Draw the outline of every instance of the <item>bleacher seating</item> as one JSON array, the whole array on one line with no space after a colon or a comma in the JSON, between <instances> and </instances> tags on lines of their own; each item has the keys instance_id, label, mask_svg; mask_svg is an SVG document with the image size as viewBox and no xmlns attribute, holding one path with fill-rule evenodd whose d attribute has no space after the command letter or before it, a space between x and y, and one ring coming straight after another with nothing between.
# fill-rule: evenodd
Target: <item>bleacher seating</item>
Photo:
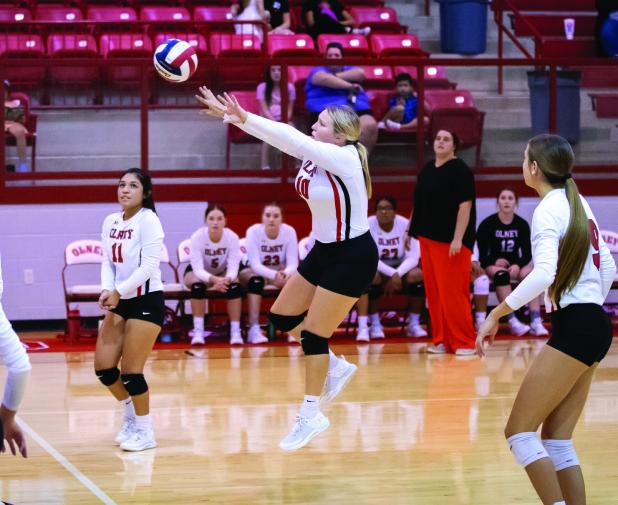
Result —
<instances>
[{"instance_id":1,"label":"bleacher seating","mask_svg":"<svg viewBox=\"0 0 618 505\"><path fill-rule=\"evenodd\" d=\"M0 5L0 22L6 22L17 23L28 22L32 20L32 16L29 10L25 8L19 7L12 5Z\"/></svg>"},{"instance_id":2,"label":"bleacher seating","mask_svg":"<svg viewBox=\"0 0 618 505\"><path fill-rule=\"evenodd\" d=\"M369 37L373 53L378 58L382 58L392 56L406 56L410 57L427 56L426 52L422 50L419 40L414 34L373 34Z\"/></svg>"},{"instance_id":3,"label":"bleacher seating","mask_svg":"<svg viewBox=\"0 0 618 505\"><path fill-rule=\"evenodd\" d=\"M436 66L428 66L424 68L424 85L426 89L454 89L458 86L447 78L444 67ZM394 77L403 72L409 73L413 80L414 85L417 86L418 74L417 67L396 66L394 69Z\"/></svg>"},{"instance_id":4,"label":"bleacher seating","mask_svg":"<svg viewBox=\"0 0 618 505\"><path fill-rule=\"evenodd\" d=\"M140 14L140 19L144 21L191 21L191 16L188 10L182 7L154 6L149 6L147 7L142 7Z\"/></svg>"},{"instance_id":5,"label":"bleacher seating","mask_svg":"<svg viewBox=\"0 0 618 505\"><path fill-rule=\"evenodd\" d=\"M268 36L267 51L268 55L272 57L283 57L287 56L292 57L315 56L316 52L313 40L310 36L305 34L285 35L280 35L272 34Z\"/></svg>"},{"instance_id":6,"label":"bleacher seating","mask_svg":"<svg viewBox=\"0 0 618 505\"><path fill-rule=\"evenodd\" d=\"M0 34L0 57L11 58L28 58L39 59L44 57L44 49L43 40L40 35L20 34ZM45 68L41 66L32 66L24 65L22 66L12 66L5 69L4 76L7 79L15 86L27 89L39 87L44 82L45 76Z\"/></svg>"},{"instance_id":7,"label":"bleacher seating","mask_svg":"<svg viewBox=\"0 0 618 505\"><path fill-rule=\"evenodd\" d=\"M40 21L56 21L69 22L82 20L83 16L81 10L76 7L69 7L58 5L44 4L46 5L38 5L34 12L34 19Z\"/></svg>"},{"instance_id":8,"label":"bleacher seating","mask_svg":"<svg viewBox=\"0 0 618 505\"><path fill-rule=\"evenodd\" d=\"M405 28L398 22L397 13L394 9L386 7L350 7L350 14L355 20L358 26L362 28L367 27L371 28L372 33L405 33Z\"/></svg>"},{"instance_id":9,"label":"bleacher seating","mask_svg":"<svg viewBox=\"0 0 618 505\"><path fill-rule=\"evenodd\" d=\"M371 51L367 40L363 35L331 34L322 34L317 37L318 50L320 54L325 54L328 44L332 42L340 43L344 48L343 52L345 56L371 56Z\"/></svg>"},{"instance_id":10,"label":"bleacher seating","mask_svg":"<svg viewBox=\"0 0 618 505\"><path fill-rule=\"evenodd\" d=\"M618 93L592 93L589 95L591 98L593 111L596 111L597 117L602 118L618 118Z\"/></svg>"},{"instance_id":11,"label":"bleacher seating","mask_svg":"<svg viewBox=\"0 0 618 505\"><path fill-rule=\"evenodd\" d=\"M229 123L226 144L226 169L230 169L231 147L231 143L255 143L260 141L254 137L246 133L242 130L230 124ZM241 106L245 108L248 112L259 113L259 103L257 102L255 89L254 91L233 91L229 92L235 96Z\"/></svg>"},{"instance_id":12,"label":"bleacher seating","mask_svg":"<svg viewBox=\"0 0 618 505\"><path fill-rule=\"evenodd\" d=\"M110 6L104 5L106 6L89 6L86 12L86 19L96 21L125 22L134 21L138 19L137 15L134 9L130 7Z\"/></svg>"},{"instance_id":13,"label":"bleacher seating","mask_svg":"<svg viewBox=\"0 0 618 505\"><path fill-rule=\"evenodd\" d=\"M142 34L134 33L108 33L101 35L99 41L99 46L101 54L105 59L112 60L115 58L151 58L153 49L150 37ZM129 89L135 89L141 84L141 69L133 65L114 65L107 69L107 82L114 86Z\"/></svg>"},{"instance_id":14,"label":"bleacher seating","mask_svg":"<svg viewBox=\"0 0 618 505\"><path fill-rule=\"evenodd\" d=\"M47 52L50 57L58 59L75 58L87 58L95 60L99 58L99 54L97 44L95 39L92 35L84 34L60 34L56 33L51 35L47 39ZM60 65L51 67L50 72L52 82L65 86L73 86L90 87L99 79L99 68L95 65L68 66Z\"/></svg>"},{"instance_id":15,"label":"bleacher seating","mask_svg":"<svg viewBox=\"0 0 618 505\"><path fill-rule=\"evenodd\" d=\"M393 90L395 83L392 69L388 66L362 66L365 73L366 78L362 85L366 89L384 89Z\"/></svg>"}]
</instances>

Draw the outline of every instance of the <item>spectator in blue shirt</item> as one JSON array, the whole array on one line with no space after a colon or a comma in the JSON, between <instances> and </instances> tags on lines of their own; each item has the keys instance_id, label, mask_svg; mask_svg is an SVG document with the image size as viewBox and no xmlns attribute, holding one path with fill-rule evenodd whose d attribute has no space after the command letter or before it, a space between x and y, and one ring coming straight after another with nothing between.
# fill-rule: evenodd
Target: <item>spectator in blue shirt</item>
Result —
<instances>
[{"instance_id":1,"label":"spectator in blue shirt","mask_svg":"<svg viewBox=\"0 0 618 505\"><path fill-rule=\"evenodd\" d=\"M382 120L378 125L379 128L397 129L404 128L411 128L416 129L417 125L417 112L418 100L413 86L412 77L407 73L401 73L396 76L396 86L397 94L389 100L389 109ZM424 120L426 126L429 122L429 118L425 115Z\"/></svg>"},{"instance_id":2,"label":"spectator in blue shirt","mask_svg":"<svg viewBox=\"0 0 618 505\"><path fill-rule=\"evenodd\" d=\"M314 68L310 73L305 86L306 94L306 108L312 115L312 124L317 120L317 116L329 105L349 105L354 109L360 118L361 128L361 135L360 140L370 152L377 140L377 124L372 114L368 97L361 84L365 79L365 74L363 69L359 67L337 65L334 61L332 65ZM327 59L337 60L343 58L343 46L337 42L330 42L327 47L325 55Z\"/></svg>"}]
</instances>

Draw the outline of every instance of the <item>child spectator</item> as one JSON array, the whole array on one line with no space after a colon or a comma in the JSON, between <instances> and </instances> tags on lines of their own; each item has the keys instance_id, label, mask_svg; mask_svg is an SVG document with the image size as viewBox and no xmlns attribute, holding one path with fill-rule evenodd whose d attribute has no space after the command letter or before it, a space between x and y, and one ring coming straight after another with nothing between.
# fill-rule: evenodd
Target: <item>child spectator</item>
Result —
<instances>
[{"instance_id":1,"label":"child spectator","mask_svg":"<svg viewBox=\"0 0 618 505\"><path fill-rule=\"evenodd\" d=\"M266 118L276 121L281 121L282 117L282 104L280 83L281 79L281 65L274 65L266 68L263 82L258 85L256 92L256 97L260 105L261 115ZM288 124L292 124L291 119L296 95L295 86L288 81L288 103L287 112ZM261 154L261 163L262 169L270 169L270 160L273 149L268 143L262 143Z\"/></svg>"},{"instance_id":2,"label":"child spectator","mask_svg":"<svg viewBox=\"0 0 618 505\"><path fill-rule=\"evenodd\" d=\"M401 73L396 76L396 88L397 94L389 100L389 109L382 120L378 125L379 128L397 129L406 128L417 128L417 112L418 100L413 86L412 77L407 73ZM426 126L429 122L429 118L425 116L424 121Z\"/></svg>"}]
</instances>

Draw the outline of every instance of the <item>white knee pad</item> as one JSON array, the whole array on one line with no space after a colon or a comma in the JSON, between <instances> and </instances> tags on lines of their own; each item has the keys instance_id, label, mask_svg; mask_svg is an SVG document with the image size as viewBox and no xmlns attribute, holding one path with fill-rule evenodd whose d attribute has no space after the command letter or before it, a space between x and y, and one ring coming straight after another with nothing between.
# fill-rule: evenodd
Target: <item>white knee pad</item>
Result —
<instances>
[{"instance_id":1,"label":"white knee pad","mask_svg":"<svg viewBox=\"0 0 618 505\"><path fill-rule=\"evenodd\" d=\"M490 291L489 286L490 288L490 283L489 279L487 275L483 274L473 281L473 295L489 295Z\"/></svg>"},{"instance_id":2,"label":"white knee pad","mask_svg":"<svg viewBox=\"0 0 618 505\"><path fill-rule=\"evenodd\" d=\"M549 455L554 465L556 472L573 466L579 466L580 464L576 453L574 449L572 440L567 440L547 439L542 441L542 443Z\"/></svg>"},{"instance_id":3,"label":"white knee pad","mask_svg":"<svg viewBox=\"0 0 618 505\"><path fill-rule=\"evenodd\" d=\"M536 432L523 432L514 435L508 438L507 441L509 443L510 449L518 463L524 468L537 460L550 457L540 440Z\"/></svg>"}]
</instances>

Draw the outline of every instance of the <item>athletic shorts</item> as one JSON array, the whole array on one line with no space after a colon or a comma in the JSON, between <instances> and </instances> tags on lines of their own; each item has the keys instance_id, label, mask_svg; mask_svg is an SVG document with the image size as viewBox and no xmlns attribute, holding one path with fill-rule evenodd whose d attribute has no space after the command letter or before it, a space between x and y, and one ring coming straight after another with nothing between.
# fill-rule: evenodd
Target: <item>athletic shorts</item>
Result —
<instances>
[{"instance_id":1,"label":"athletic shorts","mask_svg":"<svg viewBox=\"0 0 618 505\"><path fill-rule=\"evenodd\" d=\"M552 335L548 342L549 345L589 366L603 359L611 346L613 335L612 325L609 317L600 305L591 303L578 303L569 305L551 313Z\"/></svg>"},{"instance_id":2,"label":"athletic shorts","mask_svg":"<svg viewBox=\"0 0 618 505\"><path fill-rule=\"evenodd\" d=\"M163 326L165 314L165 303L163 291L156 291L141 296L128 299L121 299L118 306L111 311L120 316L125 320L134 319L150 322L159 326Z\"/></svg>"},{"instance_id":3,"label":"athletic shorts","mask_svg":"<svg viewBox=\"0 0 618 505\"><path fill-rule=\"evenodd\" d=\"M377 271L378 257L377 247L370 233L366 233L358 237L340 242L324 243L316 241L314 246L304 260L299 264L298 273L312 284L345 296L358 298L368 289Z\"/></svg>"}]
</instances>

